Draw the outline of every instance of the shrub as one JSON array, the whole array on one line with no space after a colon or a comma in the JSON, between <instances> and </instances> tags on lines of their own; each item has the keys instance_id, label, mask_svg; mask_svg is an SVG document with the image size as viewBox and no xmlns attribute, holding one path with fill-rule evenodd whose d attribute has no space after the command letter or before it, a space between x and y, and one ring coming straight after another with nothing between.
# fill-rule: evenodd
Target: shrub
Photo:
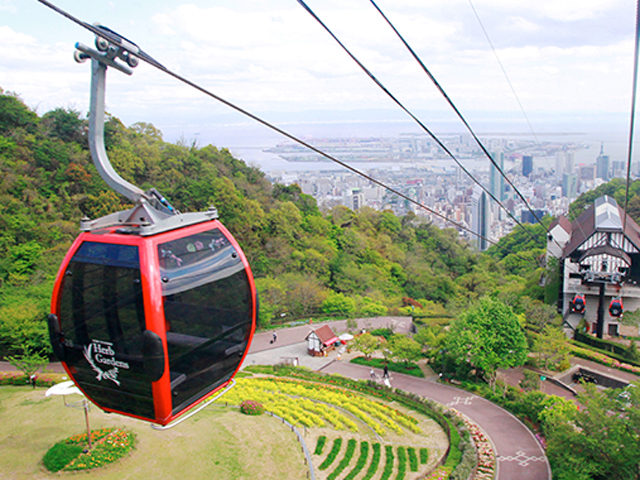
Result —
<instances>
[{"instance_id":1,"label":"shrub","mask_svg":"<svg viewBox=\"0 0 640 480\"><path fill-rule=\"evenodd\" d=\"M323 451L325 443L326 443L326 436L322 435L318 438L318 439L315 451L314 452L315 455L321 455Z\"/></svg>"},{"instance_id":2,"label":"shrub","mask_svg":"<svg viewBox=\"0 0 640 480\"><path fill-rule=\"evenodd\" d=\"M51 472L57 472L61 470L73 460L81 454L84 448L82 445L72 444L68 444L65 440L57 443L52 447L49 450L45 455L43 459L44 466Z\"/></svg>"},{"instance_id":3,"label":"shrub","mask_svg":"<svg viewBox=\"0 0 640 480\"><path fill-rule=\"evenodd\" d=\"M387 364L388 370L421 378L425 376L422 370L413 362L387 362L383 359L377 358L366 359L365 357L356 357L351 360L352 363L369 366L383 370L385 362Z\"/></svg>"},{"instance_id":4,"label":"shrub","mask_svg":"<svg viewBox=\"0 0 640 480\"><path fill-rule=\"evenodd\" d=\"M380 329L375 329L371 331L371 334L375 336L379 336L383 337L387 340L389 340L393 334L393 330L389 328L378 328Z\"/></svg>"},{"instance_id":5,"label":"shrub","mask_svg":"<svg viewBox=\"0 0 640 480\"><path fill-rule=\"evenodd\" d=\"M408 447L407 451L409 460L410 467L410 471L413 472L417 472L419 467L418 458L416 451L414 447Z\"/></svg>"},{"instance_id":6,"label":"shrub","mask_svg":"<svg viewBox=\"0 0 640 480\"><path fill-rule=\"evenodd\" d=\"M356 443L356 439L349 439L347 445L344 457L343 458L338 465L334 470L327 478L327 480L335 480L349 464L352 458L355 451Z\"/></svg>"},{"instance_id":7,"label":"shrub","mask_svg":"<svg viewBox=\"0 0 640 480\"><path fill-rule=\"evenodd\" d=\"M428 449L426 448L420 448L419 453L420 459L420 463L422 464L426 464L428 461Z\"/></svg>"},{"instance_id":8,"label":"shrub","mask_svg":"<svg viewBox=\"0 0 640 480\"><path fill-rule=\"evenodd\" d=\"M240 411L247 415L259 415L263 414L265 410L262 404L256 401L250 400L246 400L241 403L240 407Z\"/></svg>"},{"instance_id":9,"label":"shrub","mask_svg":"<svg viewBox=\"0 0 640 480\"><path fill-rule=\"evenodd\" d=\"M367 459L369 450L369 443L365 441L360 443L360 454L356 464L354 467L344 479L345 480L353 480L360 472L363 469Z\"/></svg>"},{"instance_id":10,"label":"shrub","mask_svg":"<svg viewBox=\"0 0 640 480\"><path fill-rule=\"evenodd\" d=\"M337 456L341 448L342 442L342 438L335 438L334 442L331 450L325 459L319 467L319 470L326 470L333 462Z\"/></svg>"},{"instance_id":11,"label":"shrub","mask_svg":"<svg viewBox=\"0 0 640 480\"><path fill-rule=\"evenodd\" d=\"M381 456L381 447L379 443L376 443L372 445L373 450L373 454L371 463L365 475L362 480L370 480L375 474L378 468Z\"/></svg>"},{"instance_id":12,"label":"shrub","mask_svg":"<svg viewBox=\"0 0 640 480\"><path fill-rule=\"evenodd\" d=\"M386 458L385 465L382 476L381 475L381 480L388 480L393 472L394 458L393 447L390 445L386 445L385 450Z\"/></svg>"},{"instance_id":13,"label":"shrub","mask_svg":"<svg viewBox=\"0 0 640 480\"><path fill-rule=\"evenodd\" d=\"M405 447L400 446L397 450L398 462L398 472L395 480L403 480L405 476L406 470L407 459L407 455Z\"/></svg>"}]
</instances>

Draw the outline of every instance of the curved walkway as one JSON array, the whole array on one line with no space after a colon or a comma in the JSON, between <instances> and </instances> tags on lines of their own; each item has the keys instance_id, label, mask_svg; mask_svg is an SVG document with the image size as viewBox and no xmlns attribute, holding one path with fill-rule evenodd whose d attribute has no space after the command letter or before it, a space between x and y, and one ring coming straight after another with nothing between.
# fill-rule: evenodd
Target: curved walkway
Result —
<instances>
[{"instance_id":1,"label":"curved walkway","mask_svg":"<svg viewBox=\"0 0 640 480\"><path fill-rule=\"evenodd\" d=\"M529 429L510 413L498 406L478 396L434 380L424 379L393 373L391 381L393 387L417 394L453 408L466 415L484 431L494 445L497 463L496 480L551 480L550 466L542 448ZM306 346L303 341L311 329L320 326L314 324L278 330L278 340L273 344L269 343L273 335L268 331L256 334L245 364L258 363L277 363L284 358L298 357L300 364L328 373L344 375L356 379L369 379L369 367L338 361L335 354L331 357L323 358L313 358L306 355ZM411 322L402 317L385 317L368 321L372 328L393 324L398 332L407 333ZM330 324L337 332L347 330L340 321ZM365 326L359 321L359 328Z\"/></svg>"},{"instance_id":2,"label":"curved walkway","mask_svg":"<svg viewBox=\"0 0 640 480\"><path fill-rule=\"evenodd\" d=\"M548 461L539 443L525 426L510 413L498 406L478 396L451 386L439 383L433 379L421 379L396 373L392 373L391 383L393 387L417 394L453 408L466 415L484 431L494 445L497 463L496 480L551 480L551 472ZM307 355L305 338L311 329L317 328L320 324L307 324L301 326L277 330L278 340L271 344L272 332L262 332L255 335L248 355L243 364L271 364L280 363L283 359L294 357L299 359L299 364L324 372L344 375L356 379L369 379L369 367L338 361L336 353L329 357L314 358ZM408 333L411 323L409 317L381 317L374 319L358 320L359 328L376 328L392 326L397 333ZM346 330L346 321L331 322L332 328L339 333ZM14 369L8 363L0 362L0 371L9 371ZM61 364L50 364L49 369L55 371L63 371Z\"/></svg>"}]
</instances>

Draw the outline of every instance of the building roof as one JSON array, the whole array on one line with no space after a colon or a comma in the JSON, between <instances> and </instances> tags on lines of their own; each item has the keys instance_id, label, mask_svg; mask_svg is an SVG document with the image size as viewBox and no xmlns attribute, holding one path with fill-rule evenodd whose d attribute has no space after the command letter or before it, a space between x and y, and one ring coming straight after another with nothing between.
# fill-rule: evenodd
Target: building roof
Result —
<instances>
[{"instance_id":1,"label":"building roof","mask_svg":"<svg viewBox=\"0 0 640 480\"><path fill-rule=\"evenodd\" d=\"M306 338L308 338L311 334L315 334L320 340L324 345L329 345L339 340L338 338L332 330L328 324L310 332Z\"/></svg>"},{"instance_id":2,"label":"building roof","mask_svg":"<svg viewBox=\"0 0 640 480\"><path fill-rule=\"evenodd\" d=\"M575 220L571 226L571 239L565 247L563 251L563 257L569 256L585 242L590 237L597 232L618 232L622 233L624 225L624 233L628 240L638 248L640 245L640 228L636 222L628 215L625 226L624 220L625 213L613 198L605 195L606 196L600 197Z\"/></svg>"},{"instance_id":3,"label":"building roof","mask_svg":"<svg viewBox=\"0 0 640 480\"><path fill-rule=\"evenodd\" d=\"M562 228L568 233L571 233L572 225L571 221L569 219L562 215L560 215L550 224L549 229L550 231L558 225Z\"/></svg>"}]
</instances>

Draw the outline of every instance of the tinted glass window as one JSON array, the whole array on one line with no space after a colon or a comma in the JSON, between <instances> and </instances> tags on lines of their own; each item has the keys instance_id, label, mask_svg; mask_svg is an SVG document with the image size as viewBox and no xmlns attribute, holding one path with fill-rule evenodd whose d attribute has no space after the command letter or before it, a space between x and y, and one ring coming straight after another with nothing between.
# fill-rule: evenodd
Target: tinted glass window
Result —
<instances>
[{"instance_id":1,"label":"tinted glass window","mask_svg":"<svg viewBox=\"0 0 640 480\"><path fill-rule=\"evenodd\" d=\"M74 256L66 270L63 282L59 316L65 340L66 362L74 371L74 378L82 387L90 398L100 406L150 418L154 417L151 382L145 379L142 356L142 333L146 330L139 265L138 249L134 246L84 242Z\"/></svg>"},{"instance_id":2,"label":"tinted glass window","mask_svg":"<svg viewBox=\"0 0 640 480\"><path fill-rule=\"evenodd\" d=\"M208 231L159 245L158 252L162 280L170 366L174 413L182 409L228 380L238 366L247 347L252 319L251 293L247 273L236 250L219 229Z\"/></svg>"}]
</instances>

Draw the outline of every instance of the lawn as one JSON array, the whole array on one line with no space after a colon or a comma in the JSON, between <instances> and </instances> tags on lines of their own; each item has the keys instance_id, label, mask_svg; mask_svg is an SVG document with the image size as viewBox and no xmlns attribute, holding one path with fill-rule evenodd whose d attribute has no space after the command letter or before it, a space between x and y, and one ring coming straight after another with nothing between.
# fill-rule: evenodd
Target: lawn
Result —
<instances>
[{"instance_id":1,"label":"lawn","mask_svg":"<svg viewBox=\"0 0 640 480\"><path fill-rule=\"evenodd\" d=\"M157 431L144 422L117 415L107 415L95 408L90 413L91 428L118 427L135 432L137 448L128 456L107 468L94 470L90 474L92 479L141 479L210 478L218 480L265 479L306 479L307 470L300 447L294 435L279 422L268 416L247 416L234 409L211 406L192 418L167 431ZM53 444L72 435L85 432L84 414L82 410L65 407L61 398L44 398L45 389L33 389L26 387L2 386L0 393L0 479L58 479L64 475L47 473L42 464L42 457Z\"/></svg>"}]
</instances>

